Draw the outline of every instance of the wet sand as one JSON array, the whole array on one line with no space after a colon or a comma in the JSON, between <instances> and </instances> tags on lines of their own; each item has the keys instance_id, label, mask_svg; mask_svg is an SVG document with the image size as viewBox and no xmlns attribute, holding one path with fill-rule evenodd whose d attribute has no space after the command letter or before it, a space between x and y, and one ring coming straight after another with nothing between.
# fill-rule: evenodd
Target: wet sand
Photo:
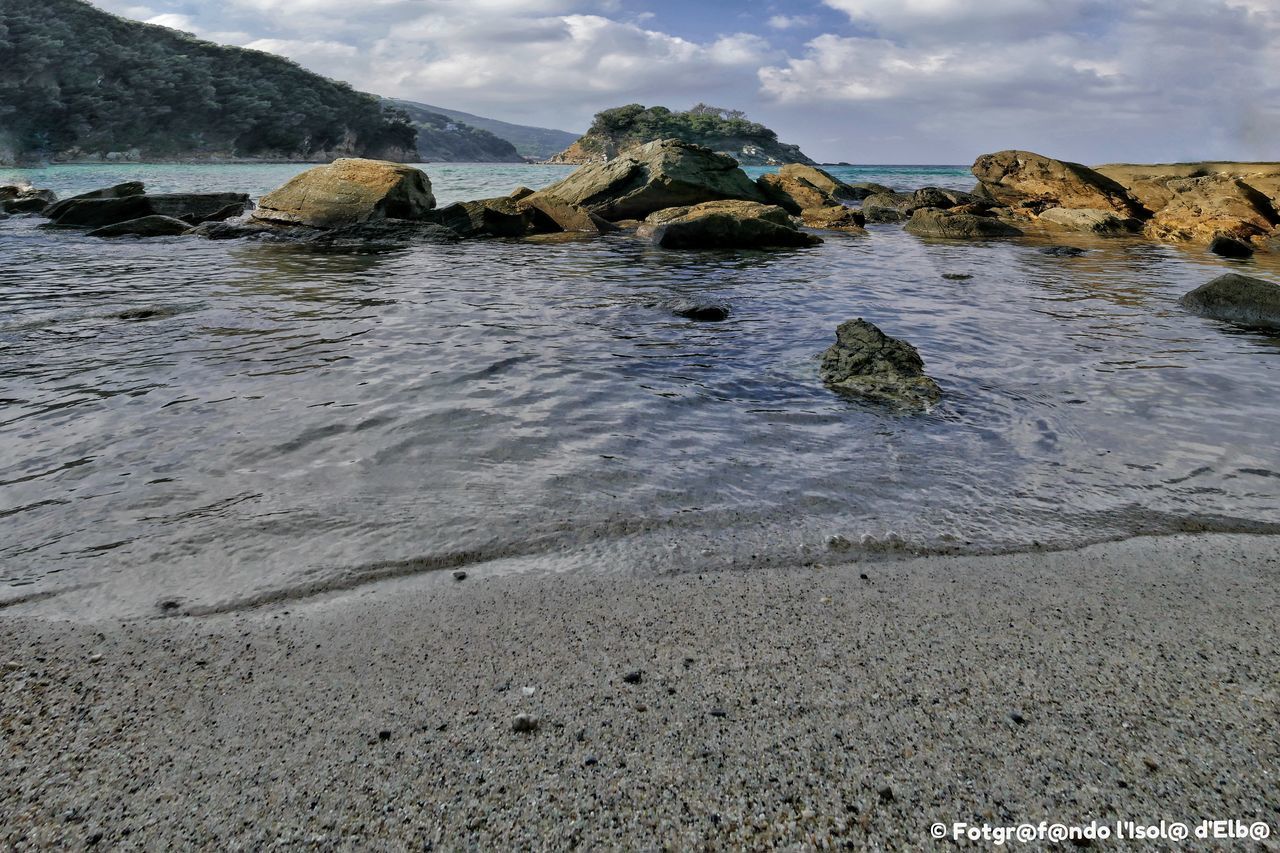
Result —
<instances>
[{"instance_id":1,"label":"wet sand","mask_svg":"<svg viewBox=\"0 0 1280 853\"><path fill-rule=\"evenodd\" d=\"M4 847L386 849L753 847L833 842L857 849L933 848L930 824L1235 819L1280 824L1280 539L1237 534L1138 539L1068 552L653 577L535 576L406 577L345 593L229 614L104 623L58 622L0 610L0 845ZM521 713L537 717L536 731L516 733L512 721Z\"/></svg>"}]
</instances>

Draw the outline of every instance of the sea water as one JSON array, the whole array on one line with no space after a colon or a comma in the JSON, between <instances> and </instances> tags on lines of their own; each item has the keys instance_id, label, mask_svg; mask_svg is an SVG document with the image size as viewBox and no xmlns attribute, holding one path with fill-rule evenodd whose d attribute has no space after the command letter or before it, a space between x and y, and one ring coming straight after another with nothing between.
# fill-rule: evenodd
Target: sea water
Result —
<instances>
[{"instance_id":1,"label":"sea water","mask_svg":"<svg viewBox=\"0 0 1280 853\"><path fill-rule=\"evenodd\" d=\"M670 253L625 235L557 243L487 240L399 249L336 252L267 243L176 238L100 240L17 217L0 222L0 602L32 601L75 617L217 611L463 565L471 572L554 571L658 573L879 559L894 555L1065 547L1148 532L1271 529L1280 496L1280 335L1199 318L1178 307L1178 296L1229 269L1280 281L1276 260L1225 261L1193 248L1069 235L989 242L924 241L886 224L859 235L829 233L816 249ZM861 316L916 345L945 395L934 411L914 414L833 394L819 380L817 359L840 322ZM0 171L0 184L22 179L65 195L136 178L155 191L269 191L305 165L165 166L112 165ZM567 167L426 164L440 203L543 186L571 171ZM833 168L844 180L970 188L973 180L961 166ZM729 303L729 320L703 324L672 315L668 304L681 296ZM1088 249L1078 258L1042 254L1051 240Z\"/></svg>"}]
</instances>

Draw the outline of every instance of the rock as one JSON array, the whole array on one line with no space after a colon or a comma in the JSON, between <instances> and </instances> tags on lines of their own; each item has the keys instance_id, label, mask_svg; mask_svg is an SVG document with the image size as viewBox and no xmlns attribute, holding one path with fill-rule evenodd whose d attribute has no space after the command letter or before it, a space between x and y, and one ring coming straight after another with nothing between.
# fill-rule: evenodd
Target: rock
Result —
<instances>
[{"instance_id":1,"label":"rock","mask_svg":"<svg viewBox=\"0 0 1280 853\"><path fill-rule=\"evenodd\" d=\"M912 201L912 195L901 193L879 193L867 197L863 202L862 209L866 222L901 222L910 215L903 211Z\"/></svg>"},{"instance_id":2,"label":"rock","mask_svg":"<svg viewBox=\"0 0 1280 853\"><path fill-rule=\"evenodd\" d=\"M457 242L460 236L451 229L429 222L384 219L333 229L270 229L258 235L279 242L293 242L335 249L399 248L415 245L450 243Z\"/></svg>"},{"instance_id":3,"label":"rock","mask_svg":"<svg viewBox=\"0 0 1280 853\"><path fill-rule=\"evenodd\" d=\"M386 219L421 220L436 206L428 176L420 170L400 163L361 159L339 159L330 164L310 169L263 197L253 215L257 220L288 225L298 224L321 228L335 228Z\"/></svg>"},{"instance_id":4,"label":"rock","mask_svg":"<svg viewBox=\"0 0 1280 853\"><path fill-rule=\"evenodd\" d=\"M1208 252L1224 257L1241 259L1251 257L1254 253L1253 248L1243 241L1227 236L1217 236L1211 242L1208 248Z\"/></svg>"},{"instance_id":5,"label":"rock","mask_svg":"<svg viewBox=\"0 0 1280 853\"><path fill-rule=\"evenodd\" d=\"M1252 326L1280 328L1280 285L1269 281L1229 272L1186 294L1180 301L1185 308L1202 316Z\"/></svg>"},{"instance_id":6,"label":"rock","mask_svg":"<svg viewBox=\"0 0 1280 853\"><path fill-rule=\"evenodd\" d=\"M830 230L862 231L865 224L864 215L860 211L841 205L836 205L820 208L807 208L801 212L801 219L807 227Z\"/></svg>"},{"instance_id":7,"label":"rock","mask_svg":"<svg viewBox=\"0 0 1280 853\"><path fill-rule=\"evenodd\" d=\"M584 758L584 765L589 767L598 765L598 758L593 755L589 755Z\"/></svg>"},{"instance_id":8,"label":"rock","mask_svg":"<svg viewBox=\"0 0 1280 853\"><path fill-rule=\"evenodd\" d=\"M1009 713L1009 718L1015 725L1025 725L1027 721L1023 714L1019 711L1015 710Z\"/></svg>"},{"instance_id":9,"label":"rock","mask_svg":"<svg viewBox=\"0 0 1280 853\"><path fill-rule=\"evenodd\" d=\"M516 200L519 207L530 212L533 217L532 226L537 233L574 232L593 234L601 234L620 230L617 226L584 208L547 193L535 193Z\"/></svg>"},{"instance_id":10,"label":"rock","mask_svg":"<svg viewBox=\"0 0 1280 853\"><path fill-rule=\"evenodd\" d=\"M885 803L892 802L895 798L895 793L890 785L886 784L878 790L878 795L880 800Z\"/></svg>"},{"instance_id":11,"label":"rock","mask_svg":"<svg viewBox=\"0 0 1280 853\"><path fill-rule=\"evenodd\" d=\"M58 219L66 208L77 202L91 200L116 199L142 195L146 191L143 182L131 181L77 195L55 203L44 211L45 215L54 220Z\"/></svg>"},{"instance_id":12,"label":"rock","mask_svg":"<svg viewBox=\"0 0 1280 853\"><path fill-rule=\"evenodd\" d=\"M1112 211L1124 218L1147 219L1151 214L1121 184L1083 165L1062 161L1025 151L1008 150L980 156L971 169L988 196L1004 205L1015 208L1029 201L1049 207L1083 208Z\"/></svg>"},{"instance_id":13,"label":"rock","mask_svg":"<svg viewBox=\"0 0 1280 853\"><path fill-rule=\"evenodd\" d=\"M1223 175L1213 175L1203 177L1166 180L1163 184L1172 194L1166 204L1158 210L1147 224L1147 234L1159 240L1208 242L1220 235L1246 240L1267 234L1280 222L1280 217L1265 195L1236 178Z\"/></svg>"},{"instance_id":14,"label":"rock","mask_svg":"<svg viewBox=\"0 0 1280 853\"><path fill-rule=\"evenodd\" d=\"M52 190L37 189L30 186L0 185L0 213L7 214L41 213L58 200L56 195Z\"/></svg>"},{"instance_id":15,"label":"rock","mask_svg":"<svg viewBox=\"0 0 1280 853\"><path fill-rule=\"evenodd\" d=\"M935 404L941 397L941 391L935 382L924 374L923 361L916 349L906 342L886 336L879 328L862 319L841 323L836 332L837 343L823 353L821 367L822 381L835 390L917 408Z\"/></svg>"},{"instance_id":16,"label":"rock","mask_svg":"<svg viewBox=\"0 0 1280 853\"><path fill-rule=\"evenodd\" d=\"M853 543L846 537L840 534L836 534L828 537L826 544L829 549L837 551L846 551L853 548Z\"/></svg>"},{"instance_id":17,"label":"rock","mask_svg":"<svg viewBox=\"0 0 1280 853\"><path fill-rule=\"evenodd\" d=\"M530 733L537 730L539 723L538 719L534 716L526 713L520 713L514 719L512 725L512 731L519 733Z\"/></svg>"},{"instance_id":18,"label":"rock","mask_svg":"<svg viewBox=\"0 0 1280 853\"><path fill-rule=\"evenodd\" d=\"M973 278L972 274L954 273L944 273L941 277L945 280L959 281L968 280Z\"/></svg>"},{"instance_id":19,"label":"rock","mask_svg":"<svg viewBox=\"0 0 1280 853\"><path fill-rule=\"evenodd\" d=\"M863 196L821 169L801 164L787 164L778 173L766 174L757 180L757 184L768 201L779 206L796 215L807 209L841 206L841 202L858 200Z\"/></svg>"},{"instance_id":20,"label":"rock","mask_svg":"<svg viewBox=\"0 0 1280 853\"><path fill-rule=\"evenodd\" d=\"M954 239L980 239L1021 236L1023 232L1013 226L994 218L966 213L959 213L931 208L922 208L914 212L904 229L915 236Z\"/></svg>"},{"instance_id":21,"label":"rock","mask_svg":"<svg viewBox=\"0 0 1280 853\"><path fill-rule=\"evenodd\" d=\"M583 166L563 180L545 188L541 192L584 207L610 221L644 217L667 208L696 205L706 201L736 199L764 203L766 199L754 182L749 179L733 158L700 146L674 139L665 139L628 149L611 161Z\"/></svg>"},{"instance_id":22,"label":"rock","mask_svg":"<svg viewBox=\"0 0 1280 853\"><path fill-rule=\"evenodd\" d=\"M789 180L800 180L819 190L827 196L838 201L858 201L869 193L848 185L821 169L813 166L797 163L790 163L782 167L778 174Z\"/></svg>"},{"instance_id":23,"label":"rock","mask_svg":"<svg viewBox=\"0 0 1280 853\"><path fill-rule=\"evenodd\" d=\"M459 569L452 572L452 576L455 581L461 581L465 580L468 576L467 571Z\"/></svg>"},{"instance_id":24,"label":"rock","mask_svg":"<svg viewBox=\"0 0 1280 853\"><path fill-rule=\"evenodd\" d=\"M449 228L463 238L490 237L516 238L535 233L534 216L529 207L507 197L494 198L455 203L427 214L431 222Z\"/></svg>"},{"instance_id":25,"label":"rock","mask_svg":"<svg viewBox=\"0 0 1280 853\"><path fill-rule=\"evenodd\" d=\"M1059 208L1046 209L1040 213L1036 221L1072 230L1092 233L1105 236L1114 236L1140 232L1143 226L1141 221L1134 218L1122 217L1108 210L1081 208Z\"/></svg>"},{"instance_id":26,"label":"rock","mask_svg":"<svg viewBox=\"0 0 1280 853\"><path fill-rule=\"evenodd\" d=\"M508 197L517 201L526 198L535 194L535 191L525 186L518 186Z\"/></svg>"},{"instance_id":27,"label":"rock","mask_svg":"<svg viewBox=\"0 0 1280 853\"><path fill-rule=\"evenodd\" d=\"M88 232L88 236L106 238L127 236L144 237L173 236L186 233L192 228L190 224L182 220L167 216L150 215L102 227Z\"/></svg>"},{"instance_id":28,"label":"rock","mask_svg":"<svg viewBox=\"0 0 1280 853\"><path fill-rule=\"evenodd\" d=\"M1086 254L1086 250L1077 247L1069 246L1051 246L1040 249L1041 253L1046 255L1064 257L1074 257Z\"/></svg>"},{"instance_id":29,"label":"rock","mask_svg":"<svg viewBox=\"0 0 1280 853\"><path fill-rule=\"evenodd\" d=\"M722 303L708 302L698 302L688 299L679 299L670 304L670 308L673 314L700 322L718 322L727 319L731 312L730 306Z\"/></svg>"},{"instance_id":30,"label":"rock","mask_svg":"<svg viewBox=\"0 0 1280 853\"><path fill-rule=\"evenodd\" d=\"M854 193L854 200L865 199L871 195L882 194L887 194L891 195L896 194L896 191L889 187L871 182L860 182L862 183L849 184L845 185Z\"/></svg>"},{"instance_id":31,"label":"rock","mask_svg":"<svg viewBox=\"0 0 1280 853\"><path fill-rule=\"evenodd\" d=\"M221 221L242 215L250 205L250 199L247 194L227 192L202 194L185 193L146 195L145 197L153 214L181 219L193 226L208 221Z\"/></svg>"},{"instance_id":32,"label":"rock","mask_svg":"<svg viewBox=\"0 0 1280 853\"><path fill-rule=\"evenodd\" d=\"M278 230L262 223L251 221L223 221L209 220L191 229L190 234L212 240L242 239L276 233Z\"/></svg>"},{"instance_id":33,"label":"rock","mask_svg":"<svg viewBox=\"0 0 1280 853\"><path fill-rule=\"evenodd\" d=\"M634 671L631 671L623 675L623 682L630 684L638 684L642 681L643 673L639 669Z\"/></svg>"},{"instance_id":34,"label":"rock","mask_svg":"<svg viewBox=\"0 0 1280 853\"><path fill-rule=\"evenodd\" d=\"M392 731L385 729L378 731L378 740L382 742L389 741L392 735Z\"/></svg>"},{"instance_id":35,"label":"rock","mask_svg":"<svg viewBox=\"0 0 1280 853\"><path fill-rule=\"evenodd\" d=\"M65 203L59 202L56 213L51 207L46 213L55 225L73 227L98 228L150 216L153 212L145 197L140 195L129 195L111 198L71 199Z\"/></svg>"},{"instance_id":36,"label":"rock","mask_svg":"<svg viewBox=\"0 0 1280 853\"><path fill-rule=\"evenodd\" d=\"M780 207L745 201L714 201L688 207L668 209L652 214L637 232L638 236L651 238L656 245L671 249L795 247L812 246L822 242L820 238L799 230L786 212Z\"/></svg>"}]
</instances>

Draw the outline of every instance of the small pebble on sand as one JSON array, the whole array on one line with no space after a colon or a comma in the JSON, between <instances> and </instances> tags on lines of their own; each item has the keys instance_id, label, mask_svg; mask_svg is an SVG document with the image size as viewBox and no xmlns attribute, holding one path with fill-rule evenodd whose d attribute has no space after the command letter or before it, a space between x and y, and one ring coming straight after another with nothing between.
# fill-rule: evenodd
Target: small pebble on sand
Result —
<instances>
[{"instance_id":1,"label":"small pebble on sand","mask_svg":"<svg viewBox=\"0 0 1280 853\"><path fill-rule=\"evenodd\" d=\"M535 732L538 727L538 719L532 715L523 713L517 715L514 719L512 725L512 731L519 733Z\"/></svg>"},{"instance_id":2,"label":"small pebble on sand","mask_svg":"<svg viewBox=\"0 0 1280 853\"><path fill-rule=\"evenodd\" d=\"M643 675L642 671L638 670L627 672L623 677L623 681L629 684L638 684L642 681Z\"/></svg>"},{"instance_id":3,"label":"small pebble on sand","mask_svg":"<svg viewBox=\"0 0 1280 853\"><path fill-rule=\"evenodd\" d=\"M453 578L457 581L461 581L466 579L468 575L466 571L462 570L455 570L452 574Z\"/></svg>"}]
</instances>

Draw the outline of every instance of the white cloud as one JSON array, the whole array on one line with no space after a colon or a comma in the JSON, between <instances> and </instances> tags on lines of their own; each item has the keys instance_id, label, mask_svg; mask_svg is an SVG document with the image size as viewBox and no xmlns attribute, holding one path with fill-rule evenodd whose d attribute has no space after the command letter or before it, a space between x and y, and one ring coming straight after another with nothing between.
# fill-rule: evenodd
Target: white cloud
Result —
<instances>
[{"instance_id":1,"label":"white cloud","mask_svg":"<svg viewBox=\"0 0 1280 853\"><path fill-rule=\"evenodd\" d=\"M768 19L767 23L769 27L778 30L786 30L802 28L812 26L817 22L813 16L801 16L775 15Z\"/></svg>"}]
</instances>

